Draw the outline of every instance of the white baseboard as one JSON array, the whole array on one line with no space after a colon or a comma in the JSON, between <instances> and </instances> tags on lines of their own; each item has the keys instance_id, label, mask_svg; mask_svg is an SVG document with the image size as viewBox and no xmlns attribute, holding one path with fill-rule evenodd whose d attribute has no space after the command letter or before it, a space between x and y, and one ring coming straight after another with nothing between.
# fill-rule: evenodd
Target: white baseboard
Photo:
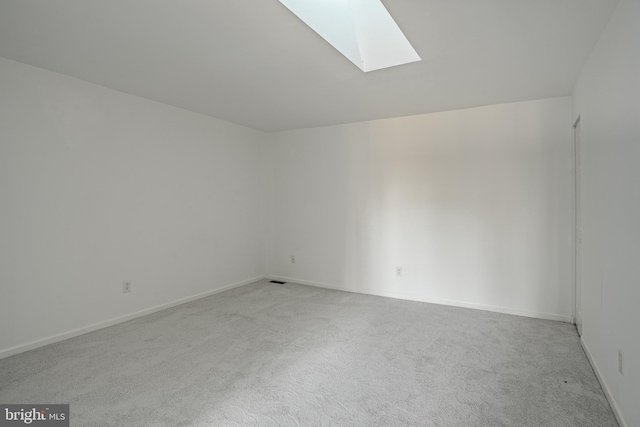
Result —
<instances>
[{"instance_id":1,"label":"white baseboard","mask_svg":"<svg viewBox=\"0 0 640 427\"><path fill-rule=\"evenodd\" d=\"M259 276L219 288L202 293L183 298L167 303L156 306L123 316L100 322L70 331L11 347L0 351L0 359L6 358L17 354L41 347L85 334L150 314L169 308L180 305L199 299L262 280L266 276Z\"/></svg>"},{"instance_id":2,"label":"white baseboard","mask_svg":"<svg viewBox=\"0 0 640 427\"><path fill-rule=\"evenodd\" d=\"M317 287L356 293L394 298L399 299L431 303L435 304L475 309L500 313L540 319L560 321L570 323L572 320L572 316L540 312L529 311L496 306L485 305L460 301L433 298L415 294L378 290L370 288L350 289L345 287L316 282L301 280L293 278L280 276L268 275L267 278L271 280L276 280Z\"/></svg>"},{"instance_id":3,"label":"white baseboard","mask_svg":"<svg viewBox=\"0 0 640 427\"><path fill-rule=\"evenodd\" d=\"M580 341L583 349L592 367L608 401L617 420L619 425L622 427L629 427L625 420L619 407L603 377L594 359L583 338L581 337Z\"/></svg>"}]
</instances>

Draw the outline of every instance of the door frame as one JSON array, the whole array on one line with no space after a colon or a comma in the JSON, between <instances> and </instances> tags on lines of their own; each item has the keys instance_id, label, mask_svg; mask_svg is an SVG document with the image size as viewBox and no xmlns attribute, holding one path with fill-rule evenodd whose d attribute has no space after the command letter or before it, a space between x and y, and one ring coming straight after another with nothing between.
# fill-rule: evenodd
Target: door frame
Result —
<instances>
[{"instance_id":1,"label":"door frame","mask_svg":"<svg viewBox=\"0 0 640 427\"><path fill-rule=\"evenodd\" d=\"M573 195L573 278L572 319L577 328L580 335L582 335L582 318L578 305L581 299L581 248L582 244L581 240L582 236L581 223L580 195L581 177L581 160L580 155L581 147L580 134L581 128L579 127L581 119L579 114L573 125L572 145Z\"/></svg>"}]
</instances>

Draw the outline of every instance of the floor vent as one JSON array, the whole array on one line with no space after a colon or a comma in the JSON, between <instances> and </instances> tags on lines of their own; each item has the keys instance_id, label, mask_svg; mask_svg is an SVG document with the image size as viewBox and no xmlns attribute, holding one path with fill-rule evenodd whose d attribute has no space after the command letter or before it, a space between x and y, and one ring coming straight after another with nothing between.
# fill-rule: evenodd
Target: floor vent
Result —
<instances>
[{"instance_id":1,"label":"floor vent","mask_svg":"<svg viewBox=\"0 0 640 427\"><path fill-rule=\"evenodd\" d=\"M270 283L283 284L287 283L285 282L273 280L271 280Z\"/></svg>"}]
</instances>

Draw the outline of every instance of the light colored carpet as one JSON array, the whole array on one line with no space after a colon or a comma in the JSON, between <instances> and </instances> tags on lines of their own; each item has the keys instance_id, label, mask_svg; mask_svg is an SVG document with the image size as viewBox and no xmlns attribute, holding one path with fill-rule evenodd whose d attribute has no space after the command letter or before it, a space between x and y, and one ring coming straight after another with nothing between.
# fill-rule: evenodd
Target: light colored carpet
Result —
<instances>
[{"instance_id":1,"label":"light colored carpet","mask_svg":"<svg viewBox=\"0 0 640 427\"><path fill-rule=\"evenodd\" d=\"M0 403L71 403L71 426L341 426L618 426L581 346L573 325L480 311L341 292L292 284L278 285L262 281L0 361Z\"/></svg>"}]
</instances>

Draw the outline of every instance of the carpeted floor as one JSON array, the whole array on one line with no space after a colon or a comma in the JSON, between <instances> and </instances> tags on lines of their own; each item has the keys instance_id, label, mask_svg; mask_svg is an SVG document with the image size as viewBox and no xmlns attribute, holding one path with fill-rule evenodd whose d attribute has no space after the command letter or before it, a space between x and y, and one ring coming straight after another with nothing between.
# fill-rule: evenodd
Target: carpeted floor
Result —
<instances>
[{"instance_id":1,"label":"carpeted floor","mask_svg":"<svg viewBox=\"0 0 640 427\"><path fill-rule=\"evenodd\" d=\"M71 426L462 426L617 426L614 416L581 347L573 325L487 312L334 291L293 284L278 285L262 281L0 361L0 403L71 403Z\"/></svg>"}]
</instances>

